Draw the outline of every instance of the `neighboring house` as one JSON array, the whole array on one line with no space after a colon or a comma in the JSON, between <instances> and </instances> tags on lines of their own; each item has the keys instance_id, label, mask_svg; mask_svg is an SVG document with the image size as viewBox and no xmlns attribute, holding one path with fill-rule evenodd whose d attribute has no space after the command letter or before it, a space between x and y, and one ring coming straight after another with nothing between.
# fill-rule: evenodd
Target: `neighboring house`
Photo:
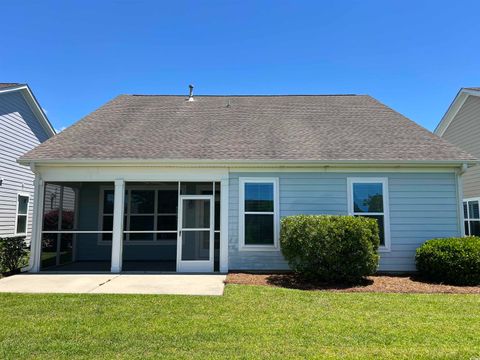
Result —
<instances>
[{"instance_id":1,"label":"neighboring house","mask_svg":"<svg viewBox=\"0 0 480 360\"><path fill-rule=\"evenodd\" d=\"M33 187L34 175L29 166L17 164L17 158L54 135L55 133L45 114L29 88L27 84L7 83L0 83L0 237L17 236L25 236L28 243L30 238L32 219L33 199Z\"/></svg>"},{"instance_id":2,"label":"neighboring house","mask_svg":"<svg viewBox=\"0 0 480 360\"><path fill-rule=\"evenodd\" d=\"M465 168L477 162L472 156L433 134L369 96L359 95L297 96L175 96L123 95L114 99L72 126L20 158L20 164L31 164L36 174L35 194L41 200L36 203L31 265L32 271L48 270L77 271L153 271L204 272L238 270L286 270L288 266L281 253L279 242L280 218L296 214L362 215L377 219L381 228L380 271L415 271L414 257L416 248L430 238L462 235L463 231L460 178Z\"/></svg>"},{"instance_id":3,"label":"neighboring house","mask_svg":"<svg viewBox=\"0 0 480 360\"><path fill-rule=\"evenodd\" d=\"M460 90L435 130L434 133L476 157L480 159L480 88L462 88ZM465 235L480 235L480 213L479 209L480 197L480 166L475 166L468 169L463 176L463 191L464 197L463 201L465 224Z\"/></svg>"}]
</instances>

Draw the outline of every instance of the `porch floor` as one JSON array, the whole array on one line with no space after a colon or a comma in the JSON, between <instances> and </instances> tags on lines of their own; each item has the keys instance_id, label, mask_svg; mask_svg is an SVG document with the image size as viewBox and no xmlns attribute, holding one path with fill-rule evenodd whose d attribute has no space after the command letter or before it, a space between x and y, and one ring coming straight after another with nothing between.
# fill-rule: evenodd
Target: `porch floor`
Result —
<instances>
[{"instance_id":1,"label":"porch floor","mask_svg":"<svg viewBox=\"0 0 480 360\"><path fill-rule=\"evenodd\" d=\"M108 261L79 261L62 265L49 267L41 270L43 272L110 272L111 268L111 263ZM176 272L176 261L124 261L122 267L122 271L127 272Z\"/></svg>"}]
</instances>

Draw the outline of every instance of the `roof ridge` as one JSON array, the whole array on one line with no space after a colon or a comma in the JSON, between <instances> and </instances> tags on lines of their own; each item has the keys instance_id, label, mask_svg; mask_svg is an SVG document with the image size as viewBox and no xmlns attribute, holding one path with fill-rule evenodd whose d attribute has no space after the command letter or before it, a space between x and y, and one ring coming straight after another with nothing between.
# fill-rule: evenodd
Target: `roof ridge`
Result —
<instances>
[{"instance_id":1,"label":"roof ridge","mask_svg":"<svg viewBox=\"0 0 480 360\"><path fill-rule=\"evenodd\" d=\"M193 97L316 97L339 96L370 96L365 94L235 94L221 94L217 95L209 94L198 94ZM122 96L144 96L149 97L147 96L180 97L188 97L188 94L125 94Z\"/></svg>"}]
</instances>

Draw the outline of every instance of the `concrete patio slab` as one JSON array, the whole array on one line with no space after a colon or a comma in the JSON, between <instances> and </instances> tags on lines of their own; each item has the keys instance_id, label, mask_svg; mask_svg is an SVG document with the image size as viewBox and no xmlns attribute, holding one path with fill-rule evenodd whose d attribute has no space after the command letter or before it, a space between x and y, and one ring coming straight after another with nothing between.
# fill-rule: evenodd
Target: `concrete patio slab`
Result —
<instances>
[{"instance_id":1,"label":"concrete patio slab","mask_svg":"<svg viewBox=\"0 0 480 360\"><path fill-rule=\"evenodd\" d=\"M161 294L184 295L223 295L225 275L189 275L169 274L20 274L0 279L0 292L27 293L80 293L113 294Z\"/></svg>"},{"instance_id":2,"label":"concrete patio slab","mask_svg":"<svg viewBox=\"0 0 480 360\"><path fill-rule=\"evenodd\" d=\"M0 279L0 292L29 293L88 293L115 277L115 274L108 275L100 274L79 275L75 274L54 274L50 275L38 274L20 274Z\"/></svg>"},{"instance_id":3,"label":"concrete patio slab","mask_svg":"<svg viewBox=\"0 0 480 360\"><path fill-rule=\"evenodd\" d=\"M189 295L223 295L225 275L181 275L173 274L163 275L155 274L129 275L125 274L117 277L92 291L92 293L117 294L166 294Z\"/></svg>"}]
</instances>

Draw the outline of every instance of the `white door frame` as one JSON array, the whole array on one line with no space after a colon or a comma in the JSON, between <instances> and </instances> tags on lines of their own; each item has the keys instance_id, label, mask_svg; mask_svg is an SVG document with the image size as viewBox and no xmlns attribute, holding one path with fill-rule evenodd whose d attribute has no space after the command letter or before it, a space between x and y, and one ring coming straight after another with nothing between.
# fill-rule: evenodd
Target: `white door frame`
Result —
<instances>
[{"instance_id":1,"label":"white door frame","mask_svg":"<svg viewBox=\"0 0 480 360\"><path fill-rule=\"evenodd\" d=\"M177 256L176 267L176 272L213 272L214 268L214 195L179 195L178 223ZM184 231L206 231L209 230L209 260L182 260L182 237ZM210 212L209 219L210 217L209 228L191 228L183 229L183 204L184 200L208 200L210 205Z\"/></svg>"}]
</instances>

